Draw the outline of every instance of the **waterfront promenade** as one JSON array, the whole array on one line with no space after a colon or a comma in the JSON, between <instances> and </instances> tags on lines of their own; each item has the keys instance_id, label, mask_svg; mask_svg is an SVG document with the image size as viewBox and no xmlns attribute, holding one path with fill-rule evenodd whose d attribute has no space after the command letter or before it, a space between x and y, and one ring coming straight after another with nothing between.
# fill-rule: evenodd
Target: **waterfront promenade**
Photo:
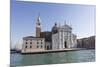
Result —
<instances>
[{"instance_id":1,"label":"waterfront promenade","mask_svg":"<svg viewBox=\"0 0 100 67\"><path fill-rule=\"evenodd\" d=\"M52 53L59 52L63 52L74 51L85 50L87 48L67 48L69 49L65 49L53 50L40 50L42 51L37 50L39 51L35 50L31 52L30 51L28 52L29 51L25 52L21 52L21 54L32 54L45 53Z\"/></svg>"}]
</instances>

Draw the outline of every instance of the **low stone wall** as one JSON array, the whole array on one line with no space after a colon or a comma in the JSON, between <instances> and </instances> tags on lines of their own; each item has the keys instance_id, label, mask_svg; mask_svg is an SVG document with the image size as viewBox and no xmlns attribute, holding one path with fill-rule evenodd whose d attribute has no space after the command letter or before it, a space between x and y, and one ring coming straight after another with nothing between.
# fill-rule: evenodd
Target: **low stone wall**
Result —
<instances>
[{"instance_id":1,"label":"low stone wall","mask_svg":"<svg viewBox=\"0 0 100 67\"><path fill-rule=\"evenodd\" d=\"M70 49L65 49L53 50L39 50L41 51L37 50L39 51L27 52L21 52L21 54L41 54L46 53L50 53L63 52L73 51L86 50L85 48L68 48Z\"/></svg>"}]
</instances>

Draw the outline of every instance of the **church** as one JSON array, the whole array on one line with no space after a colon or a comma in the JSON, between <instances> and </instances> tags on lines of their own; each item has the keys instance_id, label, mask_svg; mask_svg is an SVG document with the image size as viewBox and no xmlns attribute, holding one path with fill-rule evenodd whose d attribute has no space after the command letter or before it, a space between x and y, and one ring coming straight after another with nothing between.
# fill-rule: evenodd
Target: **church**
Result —
<instances>
[{"instance_id":1,"label":"church","mask_svg":"<svg viewBox=\"0 0 100 67\"><path fill-rule=\"evenodd\" d=\"M57 27L57 26L56 22L55 25L52 29L52 48L53 50L60 49L74 48L77 47L77 43L76 34L75 36L72 32L72 28L66 24L66 23L62 26Z\"/></svg>"},{"instance_id":2,"label":"church","mask_svg":"<svg viewBox=\"0 0 100 67\"><path fill-rule=\"evenodd\" d=\"M51 30L52 31L40 31L42 30L41 25L41 21L40 16L39 14L36 20L36 36L29 36L23 37L22 52L22 53L29 52L43 51L48 50L60 50L72 48L76 48L77 46L77 36L76 35L72 33L72 29L71 26L67 25L66 23L62 26L59 25L61 24L57 25L57 23L55 23Z\"/></svg>"}]
</instances>

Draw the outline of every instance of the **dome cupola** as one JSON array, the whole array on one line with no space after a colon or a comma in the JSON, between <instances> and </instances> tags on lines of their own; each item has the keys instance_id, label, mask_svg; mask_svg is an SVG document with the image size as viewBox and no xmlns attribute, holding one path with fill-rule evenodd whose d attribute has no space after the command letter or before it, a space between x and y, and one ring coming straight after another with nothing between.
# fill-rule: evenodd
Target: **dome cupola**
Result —
<instances>
[{"instance_id":1,"label":"dome cupola","mask_svg":"<svg viewBox=\"0 0 100 67\"><path fill-rule=\"evenodd\" d=\"M56 21L55 24L52 29L52 34L54 34L58 32L58 29Z\"/></svg>"}]
</instances>

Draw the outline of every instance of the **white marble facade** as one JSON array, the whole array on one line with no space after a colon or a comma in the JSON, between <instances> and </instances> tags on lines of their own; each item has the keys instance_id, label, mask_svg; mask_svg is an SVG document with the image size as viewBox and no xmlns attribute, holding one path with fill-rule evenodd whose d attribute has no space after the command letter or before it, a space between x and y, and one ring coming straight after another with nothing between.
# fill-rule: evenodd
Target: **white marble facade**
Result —
<instances>
[{"instance_id":1,"label":"white marble facade","mask_svg":"<svg viewBox=\"0 0 100 67\"><path fill-rule=\"evenodd\" d=\"M76 41L76 37L73 33L72 35L72 28L69 26L65 24L66 25L64 25L60 27L58 27L58 32L54 34L52 34L52 48L53 50L62 49L69 48L73 48L77 45Z\"/></svg>"}]
</instances>

